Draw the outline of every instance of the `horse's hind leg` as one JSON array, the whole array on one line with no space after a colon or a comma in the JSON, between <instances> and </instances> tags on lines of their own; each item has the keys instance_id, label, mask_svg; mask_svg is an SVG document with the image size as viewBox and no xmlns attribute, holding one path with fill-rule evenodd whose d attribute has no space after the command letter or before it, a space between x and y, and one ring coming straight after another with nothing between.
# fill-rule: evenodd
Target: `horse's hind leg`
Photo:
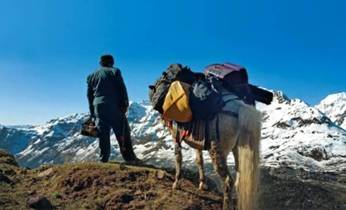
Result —
<instances>
[{"instance_id":1,"label":"horse's hind leg","mask_svg":"<svg viewBox=\"0 0 346 210\"><path fill-rule=\"evenodd\" d=\"M199 190L203 190L207 188L205 184L205 180L204 167L203 155L202 150L195 149L197 150L195 150L196 152L196 162L199 172Z\"/></svg>"},{"instance_id":2,"label":"horse's hind leg","mask_svg":"<svg viewBox=\"0 0 346 210\"><path fill-rule=\"evenodd\" d=\"M175 163L176 169L175 180L172 187L173 192L177 189L179 188L179 180L181 176L182 157L181 145L175 144Z\"/></svg>"},{"instance_id":3,"label":"horse's hind leg","mask_svg":"<svg viewBox=\"0 0 346 210\"><path fill-rule=\"evenodd\" d=\"M236 147L238 146L234 147L232 151L233 151L233 154L235 162L235 166L236 174L235 183L234 185L237 190L239 179L239 162L238 151L238 147Z\"/></svg>"},{"instance_id":4,"label":"horse's hind leg","mask_svg":"<svg viewBox=\"0 0 346 210\"><path fill-rule=\"evenodd\" d=\"M229 210L232 204L231 203L232 199L231 201L232 190L234 182L228 170L227 164L227 160L222 151L218 142L213 141L211 144L211 148L209 151L213 164L215 170L221 178L223 182L223 210Z\"/></svg>"}]
</instances>

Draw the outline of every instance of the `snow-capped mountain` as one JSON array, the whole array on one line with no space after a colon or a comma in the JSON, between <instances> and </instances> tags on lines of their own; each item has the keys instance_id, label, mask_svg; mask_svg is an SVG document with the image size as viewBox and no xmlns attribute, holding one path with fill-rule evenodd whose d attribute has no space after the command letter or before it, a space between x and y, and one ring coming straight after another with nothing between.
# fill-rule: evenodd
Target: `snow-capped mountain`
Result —
<instances>
[{"instance_id":1,"label":"snow-capped mountain","mask_svg":"<svg viewBox=\"0 0 346 210\"><path fill-rule=\"evenodd\" d=\"M298 99L290 99L281 92L275 92L275 97L273 102L270 106L258 105L258 107L263 113L262 140L261 144L262 164L271 167L287 166L295 168L301 168L312 171L335 171L346 170L346 131L338 126L323 113L316 108L310 106ZM98 160L98 143L96 139L82 136L79 133L82 122L87 118L87 114L75 114L69 116L52 120L44 125L21 128L0 128L0 148L4 148L15 154L20 164L24 166L35 167L44 163L60 163L74 161ZM140 103L131 102L128 117L131 127L135 151L138 157L158 166L173 166L174 160L173 142L168 132L161 123L158 113L146 102ZM184 145L183 153L185 165L193 164L195 155L193 150ZM113 150L111 158L121 160L118 147L113 134L112 139ZM210 163L209 157L205 151L205 163ZM231 154L228 162L233 165L233 159Z\"/></svg>"},{"instance_id":2,"label":"snow-capped mountain","mask_svg":"<svg viewBox=\"0 0 346 210\"><path fill-rule=\"evenodd\" d=\"M304 102L298 99L290 99L281 92L276 92L274 99L271 105L260 108L264 115L262 130L262 164L272 166L289 166L295 168L302 168L306 170L319 171L323 170L334 171L342 170L346 169L346 132L329 119L326 115L322 113L317 109L308 105Z\"/></svg>"},{"instance_id":3,"label":"snow-capped mountain","mask_svg":"<svg viewBox=\"0 0 346 210\"><path fill-rule=\"evenodd\" d=\"M21 129L10 127L6 127L2 125L0 125L0 148L4 148L13 154L19 153L20 152L27 147L29 142L34 139L39 137L38 136L38 135L34 130L30 129Z\"/></svg>"},{"instance_id":4,"label":"snow-capped mountain","mask_svg":"<svg viewBox=\"0 0 346 210\"><path fill-rule=\"evenodd\" d=\"M340 93L332 94L328 96L324 99L316 106L320 111L324 113L333 121L338 125L343 128L346 129L346 92L342 92Z\"/></svg>"},{"instance_id":5,"label":"snow-capped mountain","mask_svg":"<svg viewBox=\"0 0 346 210\"><path fill-rule=\"evenodd\" d=\"M41 126L24 127L10 128L6 127L0 128L0 148L3 148L16 155L17 160L20 165L28 167L36 167L45 163L56 163L97 160L99 152L97 139L80 135L81 124L88 118L88 114L74 114L69 116L54 119ZM150 154L155 154L152 152L145 154L147 147L156 150L163 146L167 148L164 142L159 140L163 139L169 135L160 122L158 113L154 112L149 104L144 102L140 104L131 101L129 109L128 117L132 131L133 141L136 149L139 153L139 157L144 157L151 160ZM113 134L111 140L113 146L111 158L121 160L118 146Z\"/></svg>"}]
</instances>

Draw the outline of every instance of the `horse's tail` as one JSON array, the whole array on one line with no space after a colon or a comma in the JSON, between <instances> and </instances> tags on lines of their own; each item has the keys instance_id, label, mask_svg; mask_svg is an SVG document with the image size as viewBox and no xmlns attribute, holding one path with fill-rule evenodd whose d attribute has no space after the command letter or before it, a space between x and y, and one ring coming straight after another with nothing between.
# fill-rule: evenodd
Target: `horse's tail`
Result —
<instances>
[{"instance_id":1,"label":"horse's tail","mask_svg":"<svg viewBox=\"0 0 346 210\"><path fill-rule=\"evenodd\" d=\"M257 190L259 171L258 165L259 163L259 150L261 131L261 113L253 107L246 105L240 107L239 114L239 121L240 127L239 127L238 150L238 161L239 159L238 170L237 183L236 183L238 195L238 199L237 203L238 207L238 210L252 210L256 208L257 194Z\"/></svg>"}]
</instances>

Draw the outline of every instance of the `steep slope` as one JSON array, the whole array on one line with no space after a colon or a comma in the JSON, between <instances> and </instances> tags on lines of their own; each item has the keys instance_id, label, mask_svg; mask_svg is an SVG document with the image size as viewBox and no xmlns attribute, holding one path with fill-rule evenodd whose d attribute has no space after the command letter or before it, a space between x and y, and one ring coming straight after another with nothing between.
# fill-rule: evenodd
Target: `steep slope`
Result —
<instances>
[{"instance_id":1,"label":"steep slope","mask_svg":"<svg viewBox=\"0 0 346 210\"><path fill-rule=\"evenodd\" d=\"M346 92L339 92L341 93L332 94L328 96L324 99L317 105L316 106L320 111L324 113L334 122L338 125L346 130Z\"/></svg>"}]
</instances>

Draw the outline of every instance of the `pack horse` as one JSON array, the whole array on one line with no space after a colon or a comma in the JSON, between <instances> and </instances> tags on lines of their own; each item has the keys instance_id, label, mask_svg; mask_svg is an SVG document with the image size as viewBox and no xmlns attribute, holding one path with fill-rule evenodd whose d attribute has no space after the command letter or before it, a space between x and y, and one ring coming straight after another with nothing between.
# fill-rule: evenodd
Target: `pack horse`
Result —
<instances>
[{"instance_id":1,"label":"pack horse","mask_svg":"<svg viewBox=\"0 0 346 210\"><path fill-rule=\"evenodd\" d=\"M231 81L234 83L231 88L221 82L225 80L207 74L213 71L204 72L206 74L193 73L190 69L179 64L174 64L169 67L150 89L149 96L154 108L160 112L170 131L175 140L175 155L176 171L175 180L172 187L174 192L179 186L179 180L181 176L182 156L182 151L179 139L185 142L196 150L196 162L199 172L199 190L205 189L205 176L203 166L203 159L202 150L208 150L213 166L215 170L222 180L223 184L223 209L226 210L236 208L240 210L252 210L256 208L256 198L258 183L259 147L261 131L261 113L253 106L255 99L268 104L272 100L272 96L269 92L247 84L247 75L245 69L233 64L212 65L208 68L223 73L230 69L236 69L233 72L237 81ZM202 124L207 137L203 139L203 144L197 137L201 135L193 135L194 131L188 132L185 131L197 126L190 126L193 124ZM171 96L170 89L171 84L178 81L181 82L185 88L181 88L181 92L185 93L185 97L181 97L177 92L177 88L175 88L174 93L179 96L177 100ZM232 151L235 162L236 175L235 180L230 173L227 164L227 157ZM210 98L213 102L205 103L207 107L200 109L188 106L195 103L194 98L199 95L203 95L201 104ZM215 105L216 98L213 98L213 92L217 92L218 97L223 102L221 106ZM197 87L201 87L201 80L211 85L203 86L202 90L209 90L199 94ZM236 193L237 200L235 204L232 199L232 193ZM178 119L186 122L175 122L174 116L179 116ZM254 89L257 94L251 94L251 87ZM210 112L210 116L204 114L206 112ZM197 117L203 115L203 120ZM205 110L204 113L200 114L201 110ZM184 115L188 115L185 120Z\"/></svg>"}]
</instances>

